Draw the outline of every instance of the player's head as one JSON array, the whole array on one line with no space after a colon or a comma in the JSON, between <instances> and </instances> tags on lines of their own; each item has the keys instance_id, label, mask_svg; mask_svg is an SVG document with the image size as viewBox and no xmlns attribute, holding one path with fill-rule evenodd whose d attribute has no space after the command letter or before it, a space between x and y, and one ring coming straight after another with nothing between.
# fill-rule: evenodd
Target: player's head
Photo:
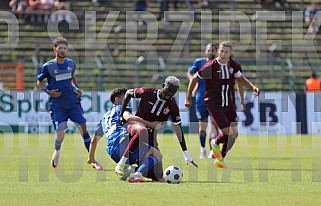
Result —
<instances>
[{"instance_id":1,"label":"player's head","mask_svg":"<svg viewBox=\"0 0 321 206\"><path fill-rule=\"evenodd\" d=\"M228 59L232 56L234 50L233 48L233 44L228 41L224 41L219 44L218 52L217 50L217 52L219 61L224 64L227 63Z\"/></svg>"},{"instance_id":2,"label":"player's head","mask_svg":"<svg viewBox=\"0 0 321 206\"><path fill-rule=\"evenodd\" d=\"M217 46L215 45L216 44L210 43L206 45L205 53L208 59L211 60L215 58L217 50Z\"/></svg>"},{"instance_id":3,"label":"player's head","mask_svg":"<svg viewBox=\"0 0 321 206\"><path fill-rule=\"evenodd\" d=\"M311 77L316 79L317 78L317 74L314 72L312 72Z\"/></svg>"},{"instance_id":4,"label":"player's head","mask_svg":"<svg viewBox=\"0 0 321 206\"><path fill-rule=\"evenodd\" d=\"M65 38L61 37L59 37L55 39L53 43L53 48L57 58L65 58L67 54L68 50L68 42Z\"/></svg>"},{"instance_id":5,"label":"player's head","mask_svg":"<svg viewBox=\"0 0 321 206\"><path fill-rule=\"evenodd\" d=\"M180 82L178 78L174 76L168 76L165 80L164 84L163 82L163 87L160 91L160 98L164 100L169 100L174 96L178 89L180 85Z\"/></svg>"},{"instance_id":6,"label":"player's head","mask_svg":"<svg viewBox=\"0 0 321 206\"><path fill-rule=\"evenodd\" d=\"M118 105L122 104L122 101L127 90L126 88L117 88L113 90L112 90L110 94L110 100L113 104Z\"/></svg>"}]
</instances>

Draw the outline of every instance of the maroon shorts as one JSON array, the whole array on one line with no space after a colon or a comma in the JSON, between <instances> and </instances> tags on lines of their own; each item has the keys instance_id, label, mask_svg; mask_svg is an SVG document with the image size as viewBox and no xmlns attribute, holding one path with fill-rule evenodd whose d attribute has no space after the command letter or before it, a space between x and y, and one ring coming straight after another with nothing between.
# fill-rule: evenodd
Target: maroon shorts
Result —
<instances>
[{"instance_id":1,"label":"maroon shorts","mask_svg":"<svg viewBox=\"0 0 321 206\"><path fill-rule=\"evenodd\" d=\"M209 104L205 105L207 106L211 119L215 120L215 121L220 129L222 129L230 127L232 122L237 122L237 116L236 112L235 107L231 106L232 107L220 108L215 108Z\"/></svg>"}]
</instances>

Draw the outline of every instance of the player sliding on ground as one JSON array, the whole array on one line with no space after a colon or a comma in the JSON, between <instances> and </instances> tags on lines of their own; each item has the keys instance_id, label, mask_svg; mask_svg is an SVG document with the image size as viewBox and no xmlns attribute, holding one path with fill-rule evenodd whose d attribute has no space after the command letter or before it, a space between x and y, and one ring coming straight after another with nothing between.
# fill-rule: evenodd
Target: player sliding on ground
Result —
<instances>
[{"instance_id":1,"label":"player sliding on ground","mask_svg":"<svg viewBox=\"0 0 321 206\"><path fill-rule=\"evenodd\" d=\"M145 88L141 88L131 89L126 92L124 100L123 100L121 113L122 115L126 111L126 107L132 98L140 98L140 102L137 111L135 115L143 119L151 122L155 121L164 122L168 120L169 116L171 116L171 119L175 126L176 134L183 152L186 163L190 163L197 167L197 166L190 156L187 149L183 131L181 127L181 120L179 112L179 109L175 100L173 97L178 90L180 82L177 78L173 76L168 76L163 84L161 89ZM148 175L151 179L157 180L161 179L163 175L163 171L162 162L160 162L153 168ZM148 130L149 136L149 144L158 149L158 145L155 128L152 128L146 125ZM134 151L138 144L129 145L129 150ZM123 163L119 162L117 166L119 168L124 167ZM135 174L132 179L140 178L140 176Z\"/></svg>"},{"instance_id":2,"label":"player sliding on ground","mask_svg":"<svg viewBox=\"0 0 321 206\"><path fill-rule=\"evenodd\" d=\"M162 157L161 153L156 149L150 145L147 144L148 137L148 133L145 125L154 128L160 123L158 122L148 122L136 116L131 115L131 107L126 107L124 114L124 119L128 122L123 126L120 120L120 109L122 101L127 90L124 88L113 89L110 95L110 99L113 105L101 119L96 128L94 137L91 142L87 163L91 164L96 161L94 159L97 143L105 133L107 143L106 150L112 159L117 163L125 158L126 166L122 168L122 172L116 171L116 173L120 175L120 180L126 180L130 173L127 166L138 163L140 168L135 172L141 176L133 181L129 179L130 182L144 182L145 180L143 176L147 177L147 172L156 164L161 161ZM130 154L127 148L128 144L132 144L137 139L141 140L134 151L133 150ZM122 157L124 153L126 157Z\"/></svg>"}]
</instances>

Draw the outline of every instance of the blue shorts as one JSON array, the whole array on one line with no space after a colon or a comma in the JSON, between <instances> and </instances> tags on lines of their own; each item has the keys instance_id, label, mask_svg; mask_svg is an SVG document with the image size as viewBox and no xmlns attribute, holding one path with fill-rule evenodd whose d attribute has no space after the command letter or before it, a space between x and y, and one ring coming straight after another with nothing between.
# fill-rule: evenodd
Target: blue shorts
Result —
<instances>
[{"instance_id":1,"label":"blue shorts","mask_svg":"<svg viewBox=\"0 0 321 206\"><path fill-rule=\"evenodd\" d=\"M197 102L195 104L195 108L196 116L199 121L208 118L209 114L207 107L206 108L205 103L201 104Z\"/></svg>"},{"instance_id":2,"label":"blue shorts","mask_svg":"<svg viewBox=\"0 0 321 206\"><path fill-rule=\"evenodd\" d=\"M129 160L128 164L134 164L139 162L143 160L148 152L152 146L144 142L132 153L129 153ZM123 154L127 147L128 143L128 138L126 138L116 146L114 152L111 154L110 155L113 160L117 163L118 163L123 155ZM107 153L108 151L106 147Z\"/></svg>"},{"instance_id":3,"label":"blue shorts","mask_svg":"<svg viewBox=\"0 0 321 206\"><path fill-rule=\"evenodd\" d=\"M54 129L59 131L63 130L67 128L67 123L68 119L80 125L81 124L86 123L86 120L83 115L85 113L84 112L80 103L76 103L78 104L71 105L65 106L67 105L59 105L61 106L55 105L55 106L51 108L50 112L52 121L54 126Z\"/></svg>"}]
</instances>

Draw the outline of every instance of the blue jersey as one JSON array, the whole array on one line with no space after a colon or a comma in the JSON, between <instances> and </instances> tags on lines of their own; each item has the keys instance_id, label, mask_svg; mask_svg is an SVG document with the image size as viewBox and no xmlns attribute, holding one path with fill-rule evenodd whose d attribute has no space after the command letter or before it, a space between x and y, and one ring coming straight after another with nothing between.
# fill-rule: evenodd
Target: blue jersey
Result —
<instances>
[{"instance_id":1,"label":"blue jersey","mask_svg":"<svg viewBox=\"0 0 321 206\"><path fill-rule=\"evenodd\" d=\"M53 90L57 89L62 94L56 98L49 98L50 107L55 104L64 105L71 105L80 102L80 99L74 89L72 85L72 78L75 72L76 67L73 60L65 57L65 62L62 64L57 63L56 60L51 60L45 63L42 68L37 77L37 80L41 81L47 79L47 90Z\"/></svg>"},{"instance_id":2,"label":"blue jersey","mask_svg":"<svg viewBox=\"0 0 321 206\"><path fill-rule=\"evenodd\" d=\"M198 82L198 87L197 92L195 97L196 105L196 106L200 105L204 105L205 104L204 101L205 89L206 91L205 79L200 79ZM206 58L200 58L196 59L190 67L189 66L188 72L192 74L192 75L194 74L202 68L208 61L208 59Z\"/></svg>"},{"instance_id":3,"label":"blue jersey","mask_svg":"<svg viewBox=\"0 0 321 206\"><path fill-rule=\"evenodd\" d=\"M129 134L127 130L121 123L120 119L121 105L113 105L105 114L101 119L99 124L101 125L103 134L105 134L107 145L106 149L109 154L113 154L114 150L116 149L120 142L129 137ZM131 109L128 105L125 110L131 113ZM102 136L102 134L97 135Z\"/></svg>"}]
</instances>

